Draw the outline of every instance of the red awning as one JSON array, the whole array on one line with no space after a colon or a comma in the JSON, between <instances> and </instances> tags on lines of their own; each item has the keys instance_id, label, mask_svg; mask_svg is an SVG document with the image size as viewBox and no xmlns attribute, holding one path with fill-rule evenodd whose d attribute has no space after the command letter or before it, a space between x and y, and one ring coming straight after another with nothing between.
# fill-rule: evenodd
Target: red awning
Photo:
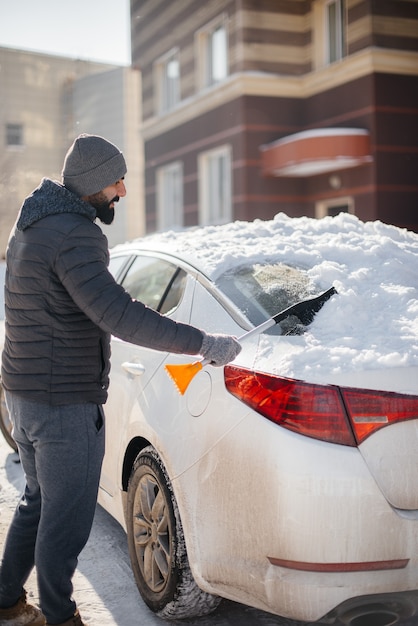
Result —
<instances>
[{"instance_id":1,"label":"red awning","mask_svg":"<svg viewBox=\"0 0 418 626\"><path fill-rule=\"evenodd\" d=\"M362 129L340 128L326 128L305 131L287 136L267 145L261 146L263 174L270 176L282 176L305 177L357 166L372 161L369 132Z\"/></svg>"}]
</instances>

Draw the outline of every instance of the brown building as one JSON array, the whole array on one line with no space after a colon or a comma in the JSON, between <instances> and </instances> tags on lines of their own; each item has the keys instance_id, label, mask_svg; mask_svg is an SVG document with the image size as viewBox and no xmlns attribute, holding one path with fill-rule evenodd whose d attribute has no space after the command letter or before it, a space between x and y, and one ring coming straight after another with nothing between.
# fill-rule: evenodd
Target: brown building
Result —
<instances>
[{"instance_id":1,"label":"brown building","mask_svg":"<svg viewBox=\"0 0 418 626\"><path fill-rule=\"evenodd\" d=\"M280 211L292 216L320 217L347 210L363 220L377 220L418 231L418 124L418 0L204 0L131 0L132 64L141 69L145 173L146 230L260 218L268 220Z\"/></svg>"}]
</instances>

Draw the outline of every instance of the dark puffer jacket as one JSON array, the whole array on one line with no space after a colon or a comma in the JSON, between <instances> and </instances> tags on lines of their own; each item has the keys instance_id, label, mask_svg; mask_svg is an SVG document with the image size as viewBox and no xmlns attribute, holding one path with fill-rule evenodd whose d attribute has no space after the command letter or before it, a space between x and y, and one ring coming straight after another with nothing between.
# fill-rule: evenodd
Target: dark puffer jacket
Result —
<instances>
[{"instance_id":1,"label":"dark puffer jacket","mask_svg":"<svg viewBox=\"0 0 418 626\"><path fill-rule=\"evenodd\" d=\"M24 202L8 246L5 293L6 311L6 334L2 362L2 382L5 389L32 400L56 405L89 402L101 404L106 401L109 381L110 333L128 342L160 350L196 355L202 347L203 334L200 330L164 317L131 298L114 280L108 269L108 243L100 228L94 223L95 209L55 181L44 178L40 185Z\"/></svg>"}]
</instances>

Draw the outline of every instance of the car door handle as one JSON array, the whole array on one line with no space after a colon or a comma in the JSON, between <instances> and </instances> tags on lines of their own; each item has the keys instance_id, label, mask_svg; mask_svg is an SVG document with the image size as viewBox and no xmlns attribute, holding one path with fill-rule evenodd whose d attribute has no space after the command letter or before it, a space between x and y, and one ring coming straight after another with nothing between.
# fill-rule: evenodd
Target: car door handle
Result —
<instances>
[{"instance_id":1,"label":"car door handle","mask_svg":"<svg viewBox=\"0 0 418 626\"><path fill-rule=\"evenodd\" d=\"M130 362L123 362L121 366L126 371L130 374L134 376L138 376L142 375L145 371L145 367L140 363Z\"/></svg>"}]
</instances>

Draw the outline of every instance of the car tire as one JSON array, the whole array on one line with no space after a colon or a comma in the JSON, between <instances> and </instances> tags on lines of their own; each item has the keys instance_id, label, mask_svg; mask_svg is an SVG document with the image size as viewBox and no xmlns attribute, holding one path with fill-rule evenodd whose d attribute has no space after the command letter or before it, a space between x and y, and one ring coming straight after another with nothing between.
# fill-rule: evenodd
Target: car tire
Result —
<instances>
[{"instance_id":1,"label":"car tire","mask_svg":"<svg viewBox=\"0 0 418 626\"><path fill-rule=\"evenodd\" d=\"M127 531L129 552L133 571L140 594L149 608L161 618L170 619L181 619L206 615L215 610L222 599L203 591L195 583L189 564L183 531L178 508L166 470L157 452L151 447L147 447L136 458L129 481L127 503Z\"/></svg>"},{"instance_id":2,"label":"car tire","mask_svg":"<svg viewBox=\"0 0 418 626\"><path fill-rule=\"evenodd\" d=\"M17 453L17 446L11 434L12 430L12 425L6 404L4 389L0 383L0 430L4 438L10 447Z\"/></svg>"}]
</instances>

